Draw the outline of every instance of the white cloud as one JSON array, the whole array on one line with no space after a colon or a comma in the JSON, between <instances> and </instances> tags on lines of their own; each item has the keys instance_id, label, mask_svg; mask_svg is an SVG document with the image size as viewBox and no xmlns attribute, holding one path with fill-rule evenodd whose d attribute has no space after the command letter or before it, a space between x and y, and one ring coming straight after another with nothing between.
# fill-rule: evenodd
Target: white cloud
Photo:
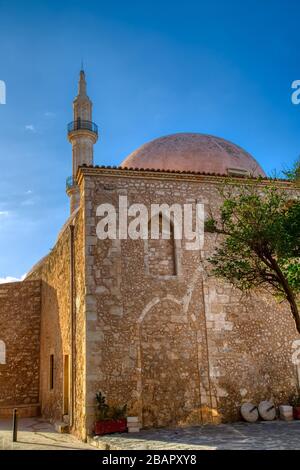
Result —
<instances>
[{"instance_id":1,"label":"white cloud","mask_svg":"<svg viewBox=\"0 0 300 470\"><path fill-rule=\"evenodd\" d=\"M45 118L46 117L48 117L52 118L56 116L57 115L53 112L48 111L44 113Z\"/></svg>"},{"instance_id":2,"label":"white cloud","mask_svg":"<svg viewBox=\"0 0 300 470\"><path fill-rule=\"evenodd\" d=\"M16 282L23 281L25 279L26 275L25 273L24 275L20 277L22 278L16 278L11 276L7 276L2 278L0 276L0 284L8 283L12 282Z\"/></svg>"},{"instance_id":3,"label":"white cloud","mask_svg":"<svg viewBox=\"0 0 300 470\"><path fill-rule=\"evenodd\" d=\"M7 217L9 215L9 211L0 211L0 217Z\"/></svg>"},{"instance_id":4,"label":"white cloud","mask_svg":"<svg viewBox=\"0 0 300 470\"><path fill-rule=\"evenodd\" d=\"M36 129L34 125L32 124L29 124L25 125L25 130L35 133L36 131Z\"/></svg>"},{"instance_id":5,"label":"white cloud","mask_svg":"<svg viewBox=\"0 0 300 470\"><path fill-rule=\"evenodd\" d=\"M28 190L24 193L27 194L28 194L28 195L33 193L33 191L32 190Z\"/></svg>"}]
</instances>

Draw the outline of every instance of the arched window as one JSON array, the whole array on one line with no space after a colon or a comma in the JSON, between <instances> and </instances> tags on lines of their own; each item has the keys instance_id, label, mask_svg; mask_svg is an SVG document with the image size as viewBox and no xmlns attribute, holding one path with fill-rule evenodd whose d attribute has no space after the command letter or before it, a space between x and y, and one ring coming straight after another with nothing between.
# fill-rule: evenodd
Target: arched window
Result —
<instances>
[{"instance_id":1,"label":"arched window","mask_svg":"<svg viewBox=\"0 0 300 470\"><path fill-rule=\"evenodd\" d=\"M6 364L6 347L4 341L0 340L0 365L2 364Z\"/></svg>"},{"instance_id":2,"label":"arched window","mask_svg":"<svg viewBox=\"0 0 300 470\"><path fill-rule=\"evenodd\" d=\"M156 276L173 276L177 275L176 250L174 232L174 226L172 221L168 221L170 225L170 235L168 239L163 238L163 219L161 213L159 216L159 239L151 239L151 220L149 221L148 232L148 251L147 255L148 265L149 274Z\"/></svg>"}]
</instances>

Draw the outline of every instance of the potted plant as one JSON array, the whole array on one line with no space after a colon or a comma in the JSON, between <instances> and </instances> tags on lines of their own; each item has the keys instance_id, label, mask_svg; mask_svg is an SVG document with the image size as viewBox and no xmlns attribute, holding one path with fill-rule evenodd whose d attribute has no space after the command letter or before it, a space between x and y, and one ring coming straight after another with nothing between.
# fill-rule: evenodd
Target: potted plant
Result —
<instances>
[{"instance_id":1,"label":"potted plant","mask_svg":"<svg viewBox=\"0 0 300 470\"><path fill-rule=\"evenodd\" d=\"M291 396L290 399L290 403L292 407L293 405L293 413L294 419L299 420L300 420L300 395L298 394Z\"/></svg>"},{"instance_id":2,"label":"potted plant","mask_svg":"<svg viewBox=\"0 0 300 470\"><path fill-rule=\"evenodd\" d=\"M96 395L97 407L97 418L94 425L94 431L96 435L101 435L113 433L118 432L125 432L127 429L126 413L127 409L127 405L122 407L116 406L110 406L106 403L106 399L102 393L98 392Z\"/></svg>"}]
</instances>

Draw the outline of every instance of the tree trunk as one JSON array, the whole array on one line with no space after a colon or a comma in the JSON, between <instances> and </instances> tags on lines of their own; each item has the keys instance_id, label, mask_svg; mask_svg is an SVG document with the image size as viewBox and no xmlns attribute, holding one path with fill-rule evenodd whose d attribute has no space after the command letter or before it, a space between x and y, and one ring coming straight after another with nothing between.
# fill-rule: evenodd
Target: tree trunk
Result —
<instances>
[{"instance_id":1,"label":"tree trunk","mask_svg":"<svg viewBox=\"0 0 300 470\"><path fill-rule=\"evenodd\" d=\"M291 299L287 298L287 299L290 304L291 309L295 322L298 333L300 334L300 321L299 310L296 302L294 298Z\"/></svg>"},{"instance_id":2,"label":"tree trunk","mask_svg":"<svg viewBox=\"0 0 300 470\"><path fill-rule=\"evenodd\" d=\"M299 309L296 300L295 296L288 282L282 272L276 260L272 257L270 257L269 260L273 267L284 290L286 298L290 305L291 312L293 316L298 333L300 334L300 318Z\"/></svg>"}]
</instances>

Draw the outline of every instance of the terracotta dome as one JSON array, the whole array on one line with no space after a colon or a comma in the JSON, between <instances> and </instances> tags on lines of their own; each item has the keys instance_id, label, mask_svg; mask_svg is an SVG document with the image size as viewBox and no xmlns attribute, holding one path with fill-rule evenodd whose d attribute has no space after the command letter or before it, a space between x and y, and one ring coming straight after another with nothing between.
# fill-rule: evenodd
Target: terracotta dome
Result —
<instances>
[{"instance_id":1,"label":"terracotta dome","mask_svg":"<svg viewBox=\"0 0 300 470\"><path fill-rule=\"evenodd\" d=\"M144 169L153 169L194 172L222 174L249 174L253 176L266 176L263 170L255 159L247 152L240 147L228 141L218 137L196 133L178 133L153 140L143 145L132 153L122 162L121 167Z\"/></svg>"}]
</instances>

